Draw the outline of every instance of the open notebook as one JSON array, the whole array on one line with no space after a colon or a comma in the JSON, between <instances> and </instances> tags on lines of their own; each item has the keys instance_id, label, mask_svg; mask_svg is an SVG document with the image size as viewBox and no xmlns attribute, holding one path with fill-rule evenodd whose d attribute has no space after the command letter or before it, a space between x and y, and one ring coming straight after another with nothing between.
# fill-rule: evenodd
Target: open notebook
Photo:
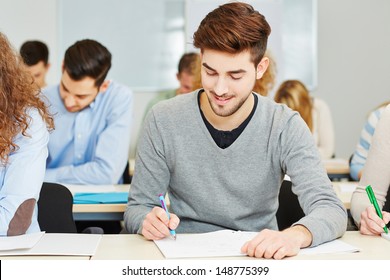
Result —
<instances>
[{"instance_id":1,"label":"open notebook","mask_svg":"<svg viewBox=\"0 0 390 280\"><path fill-rule=\"evenodd\" d=\"M246 232L227 230L222 230L208 233L196 234L178 234L176 240L169 238L154 241L165 258L186 258L209 257L246 256L239 251L245 242L253 238L258 232ZM336 240L311 248L301 249L299 254L319 254L330 253L353 252L359 251L359 248L350 245L340 240Z\"/></svg>"}]
</instances>

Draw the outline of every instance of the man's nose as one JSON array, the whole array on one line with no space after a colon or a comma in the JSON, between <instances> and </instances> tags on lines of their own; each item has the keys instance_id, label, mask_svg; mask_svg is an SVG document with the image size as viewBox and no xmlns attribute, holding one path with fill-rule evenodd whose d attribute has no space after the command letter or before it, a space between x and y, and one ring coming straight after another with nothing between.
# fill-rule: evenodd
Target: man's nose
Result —
<instances>
[{"instance_id":1,"label":"man's nose","mask_svg":"<svg viewBox=\"0 0 390 280\"><path fill-rule=\"evenodd\" d=\"M219 96L221 96L227 93L228 92L228 88L226 79L222 77L219 77L216 84L214 89L215 93Z\"/></svg>"},{"instance_id":2,"label":"man's nose","mask_svg":"<svg viewBox=\"0 0 390 280\"><path fill-rule=\"evenodd\" d=\"M75 98L71 95L70 94L68 95L64 98L64 102L66 106L67 107L71 107L75 105Z\"/></svg>"}]
</instances>

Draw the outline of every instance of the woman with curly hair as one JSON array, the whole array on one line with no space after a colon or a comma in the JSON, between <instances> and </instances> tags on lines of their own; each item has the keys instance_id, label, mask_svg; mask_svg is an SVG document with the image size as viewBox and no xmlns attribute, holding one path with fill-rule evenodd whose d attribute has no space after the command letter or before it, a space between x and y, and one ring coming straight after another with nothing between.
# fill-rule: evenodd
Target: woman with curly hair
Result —
<instances>
[{"instance_id":1,"label":"woman with curly hair","mask_svg":"<svg viewBox=\"0 0 390 280\"><path fill-rule=\"evenodd\" d=\"M40 92L31 75L25 67L21 58L11 46L5 35L0 32L0 236L11 236L40 231L37 216L37 203L45 172L46 159L48 154L47 145L49 138L48 130L53 129L53 120L49 114L45 104L40 98Z\"/></svg>"}]
</instances>

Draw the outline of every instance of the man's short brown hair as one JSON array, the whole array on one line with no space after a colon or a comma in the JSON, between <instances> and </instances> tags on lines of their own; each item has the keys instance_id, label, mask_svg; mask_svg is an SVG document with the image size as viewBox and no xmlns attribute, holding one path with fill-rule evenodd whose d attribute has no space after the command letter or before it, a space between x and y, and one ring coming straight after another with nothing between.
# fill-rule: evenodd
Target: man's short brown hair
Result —
<instances>
[{"instance_id":1,"label":"man's short brown hair","mask_svg":"<svg viewBox=\"0 0 390 280\"><path fill-rule=\"evenodd\" d=\"M246 50L250 50L252 62L257 66L263 57L267 47L267 40L270 33L271 29L264 16L257 11L249 4L238 2L223 4L211 12L203 19L198 29L194 34L194 46L203 52L206 49L216 50L233 54L239 53Z\"/></svg>"}]
</instances>

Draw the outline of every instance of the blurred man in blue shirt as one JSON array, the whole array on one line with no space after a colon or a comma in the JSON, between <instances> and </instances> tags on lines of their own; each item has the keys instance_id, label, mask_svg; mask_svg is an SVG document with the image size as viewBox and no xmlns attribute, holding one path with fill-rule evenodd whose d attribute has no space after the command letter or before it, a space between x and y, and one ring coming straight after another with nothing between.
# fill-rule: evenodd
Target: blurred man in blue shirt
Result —
<instances>
[{"instance_id":1,"label":"blurred man in blue shirt","mask_svg":"<svg viewBox=\"0 0 390 280\"><path fill-rule=\"evenodd\" d=\"M46 89L44 93L48 97L55 120L56 130L50 135L49 146L49 153L45 181L73 184L116 184L122 182L122 175L128 161L132 115L133 94L128 88L106 79L107 74L111 66L111 53L97 41L85 39L77 42L66 50L64 59L60 84Z\"/></svg>"}]
</instances>

